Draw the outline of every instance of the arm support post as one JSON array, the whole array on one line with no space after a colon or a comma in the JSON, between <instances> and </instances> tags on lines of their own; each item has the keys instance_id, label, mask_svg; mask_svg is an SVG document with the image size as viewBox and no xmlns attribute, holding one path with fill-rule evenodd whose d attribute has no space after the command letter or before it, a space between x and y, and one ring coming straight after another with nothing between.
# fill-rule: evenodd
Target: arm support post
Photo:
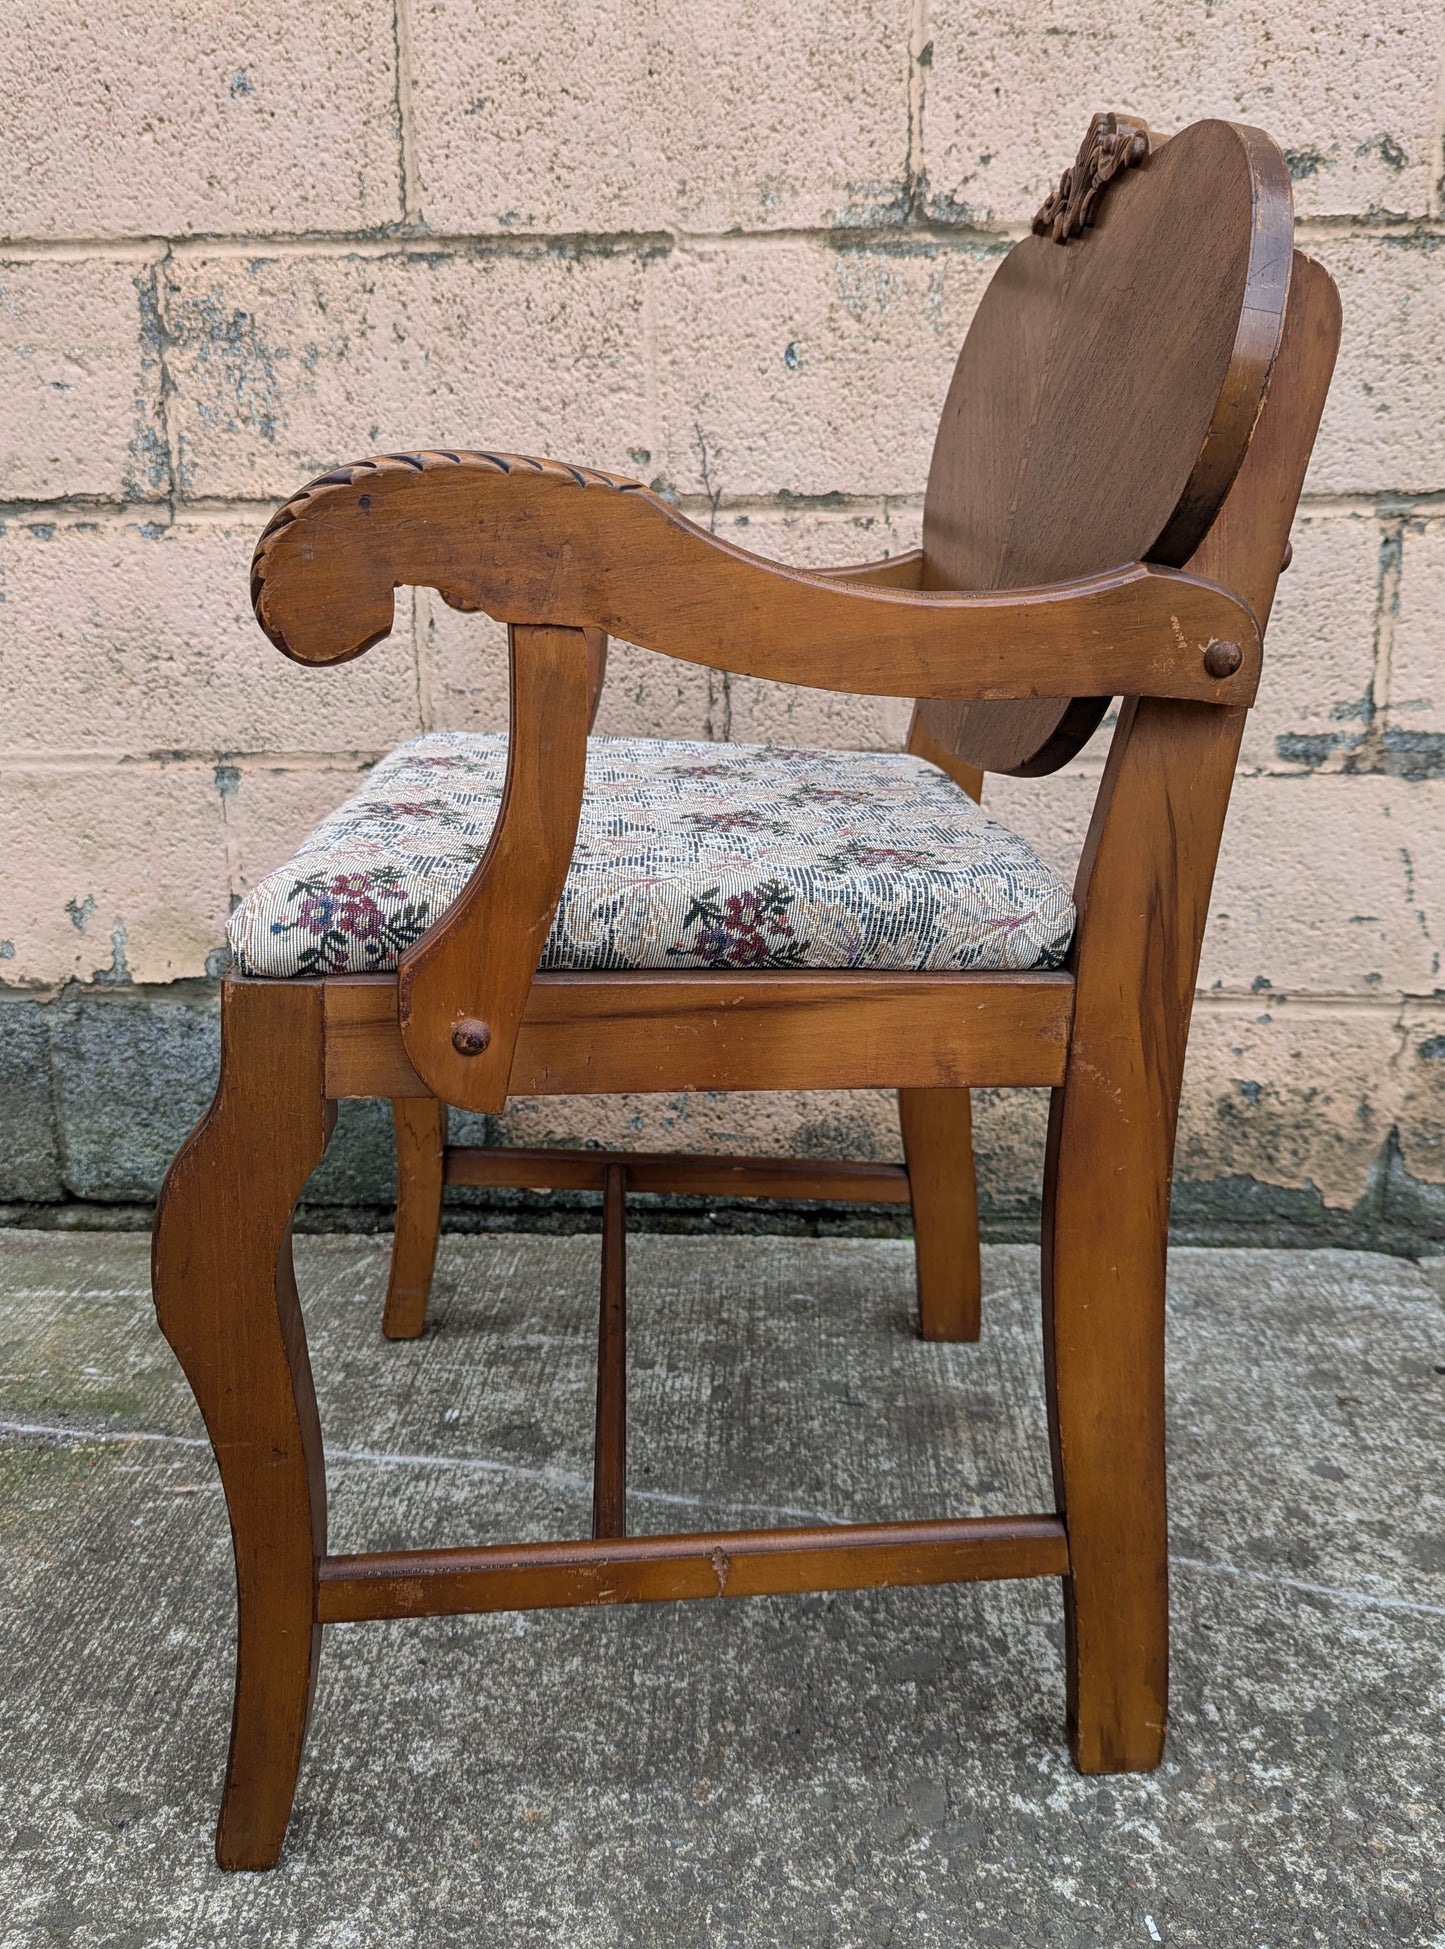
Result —
<instances>
[{"instance_id":1,"label":"arm support post","mask_svg":"<svg viewBox=\"0 0 1445 1949\"><path fill-rule=\"evenodd\" d=\"M522 1014L570 865L581 806L590 703L588 633L578 629L516 627L509 631L511 699L508 763L502 800L489 844L459 901L404 954L399 966L398 1003L402 1039L416 1070L439 1098L456 1106L494 1113L503 1109Z\"/></svg>"}]
</instances>

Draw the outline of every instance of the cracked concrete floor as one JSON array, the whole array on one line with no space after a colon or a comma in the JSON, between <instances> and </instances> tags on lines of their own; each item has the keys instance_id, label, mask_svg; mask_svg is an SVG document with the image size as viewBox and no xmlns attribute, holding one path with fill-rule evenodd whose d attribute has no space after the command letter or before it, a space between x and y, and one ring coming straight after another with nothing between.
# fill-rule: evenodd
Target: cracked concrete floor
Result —
<instances>
[{"instance_id":1,"label":"cracked concrete floor","mask_svg":"<svg viewBox=\"0 0 1445 1949\"><path fill-rule=\"evenodd\" d=\"M143 1238L0 1234L0 1941L6 1949L199 1949L199 1945L805 1945L1180 1944L1280 1949L1306 1944L1445 1943L1444 1541L1440 1461L1445 1420L1445 1314L1428 1266L1355 1254L1177 1251L1171 1279L1174 1691L1168 1759L1155 1776L1081 1780L1065 1756L1057 1586L989 1586L332 1628L284 1864L270 1876L221 1876L210 1853L230 1688L231 1573L222 1500L194 1406L150 1315ZM637 1237L630 1242L633 1526L659 1529L1049 1507L1034 1254L1016 1247L986 1253L986 1336L975 1348L925 1346L911 1335L910 1247L893 1242ZM432 1331L410 1346L380 1340L385 1241L303 1238L296 1249L331 1465L334 1549L586 1532L597 1240L514 1236L443 1241Z\"/></svg>"}]
</instances>

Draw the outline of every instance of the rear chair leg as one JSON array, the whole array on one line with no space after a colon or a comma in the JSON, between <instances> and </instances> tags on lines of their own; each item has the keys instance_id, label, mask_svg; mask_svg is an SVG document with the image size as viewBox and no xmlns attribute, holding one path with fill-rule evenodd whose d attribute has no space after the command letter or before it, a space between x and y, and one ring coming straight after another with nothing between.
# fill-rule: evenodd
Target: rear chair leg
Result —
<instances>
[{"instance_id":1,"label":"rear chair leg","mask_svg":"<svg viewBox=\"0 0 1445 1949\"><path fill-rule=\"evenodd\" d=\"M1069 1533L1070 1573L1064 1582L1069 1740L1077 1767L1087 1774L1153 1769L1163 1756L1168 1694L1168 1608L1164 1380L1164 1300L1169 1188L1167 1148L1162 1169L1152 1168L1135 1133L1146 1118L1128 1115L1123 1088L1111 1095L1108 1077L1073 1072L1053 1098L1046 1169L1043 1256L1044 1342L1057 1499Z\"/></svg>"},{"instance_id":2,"label":"rear chair leg","mask_svg":"<svg viewBox=\"0 0 1445 1949\"><path fill-rule=\"evenodd\" d=\"M1171 1168L1188 1026L1222 820L1240 745L1244 712L1135 698L1123 704L1079 870L1075 1005L1065 1082L1053 1095L1045 1176L1043 1252L1044 1340L1056 1493L1068 1534L1070 1570L1065 1589L1070 1729L1075 1762L1086 1773L1150 1769L1163 1756L1168 1682L1168 1585L1164 1379L1165 1282ZM1171 836L1164 851L1140 843L1140 834Z\"/></svg>"},{"instance_id":3,"label":"rear chair leg","mask_svg":"<svg viewBox=\"0 0 1445 1949\"><path fill-rule=\"evenodd\" d=\"M326 1548L326 1498L321 1436L292 1262L290 1221L296 1200L325 1148L335 1111L324 1098L322 996L320 983L228 981L223 987L221 1079L213 1105L173 1163L161 1195L153 1235L153 1287L158 1318L196 1396L216 1455L230 1516L237 1577L238 1643L232 1734L215 1850L222 1868L264 1869L279 1857L295 1790L321 1643L315 1616L316 1565Z\"/></svg>"},{"instance_id":4,"label":"rear chair leg","mask_svg":"<svg viewBox=\"0 0 1445 1949\"><path fill-rule=\"evenodd\" d=\"M439 1236L447 1137L447 1107L433 1097L392 1100L397 1167L397 1203L391 1268L382 1326L384 1336L393 1339L415 1338L423 1332Z\"/></svg>"},{"instance_id":5,"label":"rear chair leg","mask_svg":"<svg viewBox=\"0 0 1445 1949\"><path fill-rule=\"evenodd\" d=\"M913 1214L921 1335L929 1341L977 1341L981 1330L981 1275L977 1201L969 1090L959 1088L899 1089L898 1102Z\"/></svg>"}]
</instances>

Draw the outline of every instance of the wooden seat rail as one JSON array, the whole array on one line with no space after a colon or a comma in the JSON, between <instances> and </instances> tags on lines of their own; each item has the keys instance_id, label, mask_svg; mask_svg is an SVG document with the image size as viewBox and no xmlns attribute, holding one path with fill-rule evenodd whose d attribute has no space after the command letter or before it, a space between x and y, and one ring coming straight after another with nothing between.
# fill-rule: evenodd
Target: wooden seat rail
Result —
<instances>
[{"instance_id":1,"label":"wooden seat rail","mask_svg":"<svg viewBox=\"0 0 1445 1949\"><path fill-rule=\"evenodd\" d=\"M1074 978L1067 972L991 973L729 972L537 974L528 993L508 1084L509 1095L814 1088L825 1059L833 1088L991 1086L1053 1086L1063 1081L1074 999ZM328 1098L418 1098L435 1094L413 1066L401 1034L395 976L337 976L322 982Z\"/></svg>"}]
</instances>

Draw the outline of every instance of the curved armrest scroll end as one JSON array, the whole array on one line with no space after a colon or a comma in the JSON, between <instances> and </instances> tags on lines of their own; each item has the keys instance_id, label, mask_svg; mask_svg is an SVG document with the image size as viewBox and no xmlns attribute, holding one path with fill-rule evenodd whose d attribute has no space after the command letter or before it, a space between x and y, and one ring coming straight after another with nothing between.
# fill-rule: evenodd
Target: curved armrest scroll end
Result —
<instances>
[{"instance_id":1,"label":"curved armrest scroll end","mask_svg":"<svg viewBox=\"0 0 1445 1949\"><path fill-rule=\"evenodd\" d=\"M342 550L322 552L297 545L289 522L264 535L256 551L251 572L251 600L258 624L275 647L293 661L307 665L333 664L353 659L390 634L395 622L394 587L358 572L355 557Z\"/></svg>"},{"instance_id":2,"label":"curved armrest scroll end","mask_svg":"<svg viewBox=\"0 0 1445 1949\"><path fill-rule=\"evenodd\" d=\"M292 661L308 666L329 665L354 660L390 634L395 624L394 603L389 591L384 601L351 608L349 612L338 605L319 615L288 615L283 607L268 604L263 596L256 604L257 622L273 645Z\"/></svg>"}]
</instances>

